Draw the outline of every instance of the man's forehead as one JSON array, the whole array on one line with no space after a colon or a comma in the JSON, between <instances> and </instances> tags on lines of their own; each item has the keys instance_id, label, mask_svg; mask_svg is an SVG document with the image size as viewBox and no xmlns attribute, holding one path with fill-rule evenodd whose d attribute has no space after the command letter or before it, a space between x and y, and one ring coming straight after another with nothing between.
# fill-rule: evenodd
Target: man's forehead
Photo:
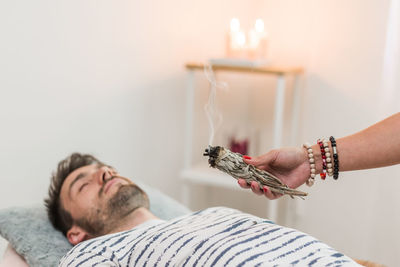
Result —
<instances>
[{"instance_id":1,"label":"man's forehead","mask_svg":"<svg viewBox=\"0 0 400 267\"><path fill-rule=\"evenodd\" d=\"M92 170L94 170L99 168L99 165L97 164L89 164L91 165L86 165L78 168L71 172L66 178L64 182L64 184L67 183L71 183L73 180L75 178L82 173L89 172Z\"/></svg>"},{"instance_id":2,"label":"man's forehead","mask_svg":"<svg viewBox=\"0 0 400 267\"><path fill-rule=\"evenodd\" d=\"M69 174L68 175L64 181L61 189L61 193L62 195L69 194L69 191L71 183L80 175L84 173L90 172L94 170L99 168L99 165L97 164L89 164L91 165L86 165L78 168L73 171Z\"/></svg>"}]
</instances>

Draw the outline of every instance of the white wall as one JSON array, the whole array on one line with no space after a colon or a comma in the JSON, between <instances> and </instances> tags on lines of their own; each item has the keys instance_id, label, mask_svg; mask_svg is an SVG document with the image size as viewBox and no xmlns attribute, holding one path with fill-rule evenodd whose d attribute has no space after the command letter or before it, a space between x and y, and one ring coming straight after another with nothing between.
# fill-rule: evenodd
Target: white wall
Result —
<instances>
[{"instance_id":1,"label":"white wall","mask_svg":"<svg viewBox=\"0 0 400 267\"><path fill-rule=\"evenodd\" d=\"M184 117L185 77L184 63L189 60L202 61L211 56L223 55L226 27L232 16L247 17L254 9L252 2L234 1L185 1L181 0L165 1L20 1L0 1L0 157L1 167L0 208L42 202L46 195L51 172L59 161L74 151L92 153L104 161L113 165L128 177L139 178L177 198L179 190L178 174L182 165Z\"/></svg>"},{"instance_id":2,"label":"white wall","mask_svg":"<svg viewBox=\"0 0 400 267\"><path fill-rule=\"evenodd\" d=\"M50 175L58 161L74 151L89 152L114 165L125 175L142 179L179 199L179 186L178 174L182 165L184 119L185 79L184 63L189 60L200 61L224 54L226 24L232 16L236 16L248 22L257 17L263 17L271 38L269 56L278 64L303 65L306 70L303 95L302 130L298 136L299 144L304 141L313 141L322 136L343 136L359 130L398 110L397 91L383 87L385 74L383 70L390 2L374 0L279 1L265 0L243 1L179 1L17 1L0 1L0 157L1 167L0 208L33 203L41 203L46 194ZM341 174L339 181L318 182L312 189L307 189L311 196L305 201L298 201L300 218L287 224L312 234L351 257L369 259L392 266L399 261L400 239L396 226L400 225L399 198L396 189L400 187L400 170L397 166L384 169ZM263 104L272 110L273 93L262 90L263 86L275 84L273 79L233 77L223 74L222 79L231 83L232 90L244 86L247 91L255 79L252 107L252 114L259 114ZM241 200L239 207L247 208L243 202L259 203L259 211L265 206L266 200L254 197L247 192L234 193L223 191L229 197L223 202L215 196L222 193L216 189L214 196L216 203L230 204L232 200ZM248 118L266 125L271 118ZM398 65L394 64L392 71L399 73ZM394 78L394 86L398 88L400 81ZM203 80L199 86L205 89L207 85ZM270 139L267 133L262 132L264 139ZM208 193L199 189L199 195Z\"/></svg>"}]
</instances>

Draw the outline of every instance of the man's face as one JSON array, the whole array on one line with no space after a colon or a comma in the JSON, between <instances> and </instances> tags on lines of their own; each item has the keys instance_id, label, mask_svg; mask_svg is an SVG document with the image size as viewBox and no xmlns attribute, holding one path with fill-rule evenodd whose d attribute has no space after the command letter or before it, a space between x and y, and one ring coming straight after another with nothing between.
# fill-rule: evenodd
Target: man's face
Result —
<instances>
[{"instance_id":1,"label":"man's face","mask_svg":"<svg viewBox=\"0 0 400 267\"><path fill-rule=\"evenodd\" d=\"M74 220L74 224L81 227L93 237L103 235L112 231L121 221L126 216L139 207L148 207L148 198L144 191L128 179L120 176L115 170L107 166L93 165L88 165L77 169L70 173L65 180L62 186L60 196L61 202L65 210L69 212Z\"/></svg>"}]
</instances>

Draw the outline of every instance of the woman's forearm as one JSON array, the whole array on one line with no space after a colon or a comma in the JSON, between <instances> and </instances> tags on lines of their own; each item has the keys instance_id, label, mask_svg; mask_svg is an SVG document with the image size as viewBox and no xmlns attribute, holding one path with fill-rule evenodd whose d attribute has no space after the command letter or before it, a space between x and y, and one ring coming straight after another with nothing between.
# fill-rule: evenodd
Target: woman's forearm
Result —
<instances>
[{"instance_id":1,"label":"woman's forearm","mask_svg":"<svg viewBox=\"0 0 400 267\"><path fill-rule=\"evenodd\" d=\"M341 138L336 140L339 159L339 171L345 171L367 169L388 166L400 163L400 113L396 113L390 117L352 135ZM321 154L318 145L314 145L313 149L316 159L316 167L318 172L321 172L322 166Z\"/></svg>"}]
</instances>

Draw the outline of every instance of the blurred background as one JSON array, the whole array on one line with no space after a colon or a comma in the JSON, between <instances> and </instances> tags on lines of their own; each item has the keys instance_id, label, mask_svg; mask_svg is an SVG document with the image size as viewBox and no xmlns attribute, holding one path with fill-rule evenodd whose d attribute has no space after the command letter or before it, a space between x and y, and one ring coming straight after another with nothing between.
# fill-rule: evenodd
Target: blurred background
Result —
<instances>
[{"instance_id":1,"label":"blurred background","mask_svg":"<svg viewBox=\"0 0 400 267\"><path fill-rule=\"evenodd\" d=\"M41 203L46 196L50 176L59 161L75 151L89 153L114 166L125 176L141 180L182 202L184 183L181 176L184 164L187 89L189 81L185 64L189 62L205 63L212 58L223 58L227 51L227 38L232 17L239 19L243 28L250 29L257 19L263 20L268 43L265 57L270 65L304 67L299 84L300 93L299 126L296 130L294 144L298 146L307 141L315 143L318 138L332 136L337 138L356 132L400 110L400 0L307 0L301 1L279 0L219 0L85 1L26 1L0 1L0 161L1 167L0 208ZM310 194L306 199L286 200L291 204L278 206L280 212L291 215L277 222L308 233L353 258L367 259L394 267L400 260L400 195L396 192L400 186L400 165L387 168L341 173L338 181L319 181L311 188L300 188ZM245 137L250 143L249 155L265 153L273 147L272 138L276 77L246 73L220 72L217 77L228 84L228 90L217 90L217 104L224 121L216 134L221 144L233 137ZM233 188L189 184L191 194L189 207L194 210L220 205L232 207L263 217L267 216L269 200L255 195L249 190L240 189L232 178ZM193 128L193 159L207 161L200 155L208 145L209 128L203 107L208 99L209 83L201 70L194 73L195 98ZM290 121L293 78L288 77L284 120ZM294 131L285 124L282 139L284 145L292 144L289 137ZM0 254L4 250L6 242L0 239Z\"/></svg>"}]
</instances>

